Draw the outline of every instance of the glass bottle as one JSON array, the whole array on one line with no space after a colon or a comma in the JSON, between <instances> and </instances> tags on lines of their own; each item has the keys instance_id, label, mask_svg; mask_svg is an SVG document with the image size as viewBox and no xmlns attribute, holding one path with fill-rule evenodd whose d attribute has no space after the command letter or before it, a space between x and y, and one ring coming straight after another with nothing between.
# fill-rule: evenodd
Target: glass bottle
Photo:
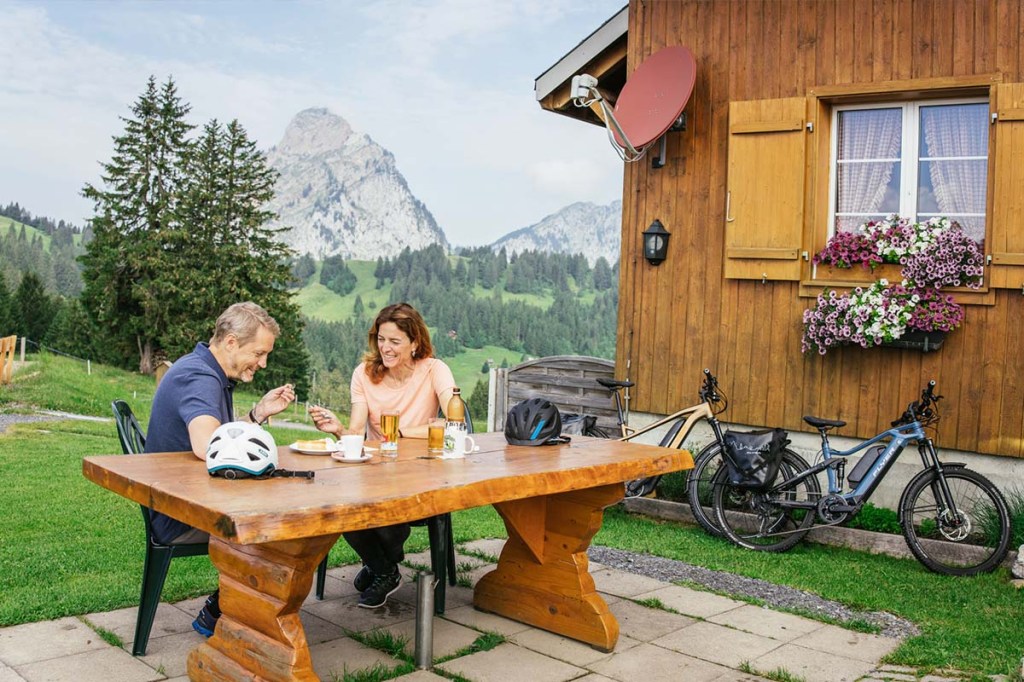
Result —
<instances>
[{"instance_id":1,"label":"glass bottle","mask_svg":"<svg viewBox=\"0 0 1024 682\"><path fill-rule=\"evenodd\" d=\"M465 408L460 389L455 387L447 406L443 451L443 455L454 456L462 453L456 451L456 440L462 441L458 434L468 432L465 417Z\"/></svg>"}]
</instances>

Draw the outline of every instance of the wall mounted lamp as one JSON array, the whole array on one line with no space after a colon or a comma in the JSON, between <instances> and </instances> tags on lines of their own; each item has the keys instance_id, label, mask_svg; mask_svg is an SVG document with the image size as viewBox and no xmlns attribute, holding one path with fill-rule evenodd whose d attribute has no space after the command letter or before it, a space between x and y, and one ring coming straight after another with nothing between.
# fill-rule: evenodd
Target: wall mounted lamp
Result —
<instances>
[{"instance_id":1,"label":"wall mounted lamp","mask_svg":"<svg viewBox=\"0 0 1024 682\"><path fill-rule=\"evenodd\" d=\"M657 218L651 224L643 233L643 244L644 256L650 264L657 266L665 260L667 255L667 247L670 234Z\"/></svg>"}]
</instances>

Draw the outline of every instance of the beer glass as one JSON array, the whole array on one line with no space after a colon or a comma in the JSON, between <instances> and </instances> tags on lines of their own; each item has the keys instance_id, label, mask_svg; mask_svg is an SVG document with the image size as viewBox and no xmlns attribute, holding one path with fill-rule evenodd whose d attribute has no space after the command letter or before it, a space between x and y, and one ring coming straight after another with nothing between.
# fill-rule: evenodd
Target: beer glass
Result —
<instances>
[{"instance_id":1,"label":"beer glass","mask_svg":"<svg viewBox=\"0 0 1024 682\"><path fill-rule=\"evenodd\" d=\"M399 414L395 412L386 412L381 415L381 428L383 439L381 446L381 454L387 456L397 456L399 429Z\"/></svg>"}]
</instances>

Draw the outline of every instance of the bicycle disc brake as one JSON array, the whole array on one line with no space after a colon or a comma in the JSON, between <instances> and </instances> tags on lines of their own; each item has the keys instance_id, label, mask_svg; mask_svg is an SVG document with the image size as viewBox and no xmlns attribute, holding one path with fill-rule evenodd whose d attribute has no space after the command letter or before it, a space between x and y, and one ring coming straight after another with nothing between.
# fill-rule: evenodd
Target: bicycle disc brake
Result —
<instances>
[{"instance_id":1,"label":"bicycle disc brake","mask_svg":"<svg viewBox=\"0 0 1024 682\"><path fill-rule=\"evenodd\" d=\"M840 523L846 519L848 512L844 511L836 511L835 507L848 504L841 496L834 494L830 494L820 499L817 505L816 512L819 518L822 522L830 525Z\"/></svg>"},{"instance_id":2,"label":"bicycle disc brake","mask_svg":"<svg viewBox=\"0 0 1024 682\"><path fill-rule=\"evenodd\" d=\"M955 515L948 508L939 513L938 524L939 531L943 537L952 542L961 542L970 536L972 528L971 518L961 511Z\"/></svg>"}]
</instances>

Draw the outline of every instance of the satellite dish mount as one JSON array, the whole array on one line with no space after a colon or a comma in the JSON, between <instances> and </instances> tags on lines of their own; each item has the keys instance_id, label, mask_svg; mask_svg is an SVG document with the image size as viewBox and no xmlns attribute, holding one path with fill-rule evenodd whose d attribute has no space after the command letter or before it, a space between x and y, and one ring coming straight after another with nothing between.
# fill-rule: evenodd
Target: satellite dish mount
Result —
<instances>
[{"instance_id":1,"label":"satellite dish mount","mask_svg":"<svg viewBox=\"0 0 1024 682\"><path fill-rule=\"evenodd\" d=\"M598 79L588 74L580 74L573 77L571 83L571 96L575 106L592 108L606 125L610 142L622 159L628 163L640 160L657 140L661 139L661 150L659 156L652 165L656 168L663 166L666 153L665 134L671 130L685 130L686 120L683 111L692 93L695 82L696 66L692 53L687 47L677 46L662 49L645 60L628 79L616 101L609 103L609 96L598 88Z\"/></svg>"}]
</instances>

